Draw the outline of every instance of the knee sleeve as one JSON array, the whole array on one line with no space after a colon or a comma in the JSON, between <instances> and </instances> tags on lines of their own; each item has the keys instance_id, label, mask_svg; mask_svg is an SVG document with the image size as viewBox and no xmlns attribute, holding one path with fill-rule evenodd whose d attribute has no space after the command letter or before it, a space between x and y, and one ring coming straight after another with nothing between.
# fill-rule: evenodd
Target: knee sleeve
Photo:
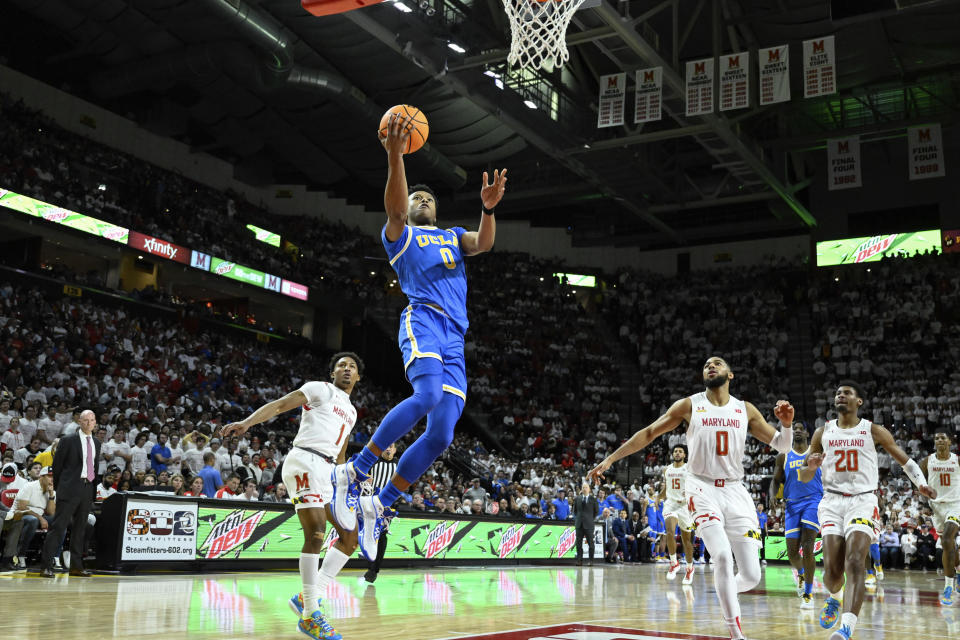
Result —
<instances>
[{"instance_id":1,"label":"knee sleeve","mask_svg":"<svg viewBox=\"0 0 960 640\"><path fill-rule=\"evenodd\" d=\"M737 562L737 589L738 593L750 590L760 583L761 571L758 546L750 540L744 539L731 542L731 547Z\"/></svg>"},{"instance_id":2,"label":"knee sleeve","mask_svg":"<svg viewBox=\"0 0 960 640\"><path fill-rule=\"evenodd\" d=\"M698 532L710 555L710 559L714 566L714 581L722 614L725 620L733 620L740 616L740 609L737 593L737 583L733 574L733 556L729 540L722 526L718 525L700 527Z\"/></svg>"}]
</instances>

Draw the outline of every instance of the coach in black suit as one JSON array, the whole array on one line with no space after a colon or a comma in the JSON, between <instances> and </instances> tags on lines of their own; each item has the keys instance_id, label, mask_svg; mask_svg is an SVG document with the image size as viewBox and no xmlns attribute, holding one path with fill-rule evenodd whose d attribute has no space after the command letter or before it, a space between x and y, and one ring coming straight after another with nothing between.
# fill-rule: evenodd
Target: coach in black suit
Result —
<instances>
[{"instance_id":1,"label":"coach in black suit","mask_svg":"<svg viewBox=\"0 0 960 640\"><path fill-rule=\"evenodd\" d=\"M595 546L594 534L595 520L599 512L598 502L591 492L588 484L583 484L580 493L574 501L573 509L576 533L576 552L577 564L582 564L582 542L585 537L588 541L589 547L589 559L592 563L594 558Z\"/></svg>"},{"instance_id":2,"label":"coach in black suit","mask_svg":"<svg viewBox=\"0 0 960 640\"><path fill-rule=\"evenodd\" d=\"M71 555L69 572L71 576L87 577L92 574L83 568L83 554L88 516L95 497L97 461L101 458L101 442L92 436L97 422L93 411L86 410L81 413L78 419L79 430L73 435L60 439L53 461L54 488L56 492L56 511L45 541L42 553L42 577L54 577L53 559L69 525L72 531L70 549Z\"/></svg>"}]
</instances>

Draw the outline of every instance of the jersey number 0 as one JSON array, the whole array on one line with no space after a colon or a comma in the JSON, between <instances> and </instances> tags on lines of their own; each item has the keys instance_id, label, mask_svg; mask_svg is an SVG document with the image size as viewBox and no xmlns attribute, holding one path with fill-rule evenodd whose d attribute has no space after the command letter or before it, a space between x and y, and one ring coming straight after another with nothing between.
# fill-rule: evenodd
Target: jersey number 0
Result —
<instances>
[{"instance_id":1,"label":"jersey number 0","mask_svg":"<svg viewBox=\"0 0 960 640\"><path fill-rule=\"evenodd\" d=\"M451 249L444 247L440 247L439 251L445 265L449 269L456 269L456 263L453 255Z\"/></svg>"}]
</instances>

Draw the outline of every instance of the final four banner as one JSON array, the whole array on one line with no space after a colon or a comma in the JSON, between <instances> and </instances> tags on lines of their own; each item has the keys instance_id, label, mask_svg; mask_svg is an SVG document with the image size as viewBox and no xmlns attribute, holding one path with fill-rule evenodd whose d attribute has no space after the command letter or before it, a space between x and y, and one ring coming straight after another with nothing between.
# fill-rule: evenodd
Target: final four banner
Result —
<instances>
[{"instance_id":1,"label":"final four banner","mask_svg":"<svg viewBox=\"0 0 960 640\"><path fill-rule=\"evenodd\" d=\"M606 75L600 77L600 89L598 113L598 128L624 125L625 119L626 73Z\"/></svg>"},{"instance_id":2,"label":"final four banner","mask_svg":"<svg viewBox=\"0 0 960 640\"><path fill-rule=\"evenodd\" d=\"M782 45L758 50L759 61L760 105L765 105L789 101L791 97L789 70L789 45Z\"/></svg>"},{"instance_id":3,"label":"final four banner","mask_svg":"<svg viewBox=\"0 0 960 640\"><path fill-rule=\"evenodd\" d=\"M686 65L686 115L691 116L707 114L714 112L713 80L715 60L710 58L700 60L688 61Z\"/></svg>"},{"instance_id":4,"label":"final four banner","mask_svg":"<svg viewBox=\"0 0 960 640\"><path fill-rule=\"evenodd\" d=\"M636 70L635 120L636 124L653 121L659 121L662 116L661 108L662 92L662 66L648 69Z\"/></svg>"},{"instance_id":5,"label":"final four banner","mask_svg":"<svg viewBox=\"0 0 960 640\"><path fill-rule=\"evenodd\" d=\"M834 190L862 187L859 135L846 138L828 140L827 144L828 158L828 190Z\"/></svg>"},{"instance_id":6,"label":"final four banner","mask_svg":"<svg viewBox=\"0 0 960 640\"><path fill-rule=\"evenodd\" d=\"M821 38L803 41L804 94L804 98L809 98L836 93L835 43L834 36L827 36Z\"/></svg>"},{"instance_id":7,"label":"final four banner","mask_svg":"<svg viewBox=\"0 0 960 640\"><path fill-rule=\"evenodd\" d=\"M720 111L724 111L749 107L749 52L741 52L720 56L719 82L720 102Z\"/></svg>"},{"instance_id":8,"label":"final four banner","mask_svg":"<svg viewBox=\"0 0 960 640\"><path fill-rule=\"evenodd\" d=\"M945 176L945 167L941 128L940 124L908 127L909 175L909 180L915 180Z\"/></svg>"}]
</instances>

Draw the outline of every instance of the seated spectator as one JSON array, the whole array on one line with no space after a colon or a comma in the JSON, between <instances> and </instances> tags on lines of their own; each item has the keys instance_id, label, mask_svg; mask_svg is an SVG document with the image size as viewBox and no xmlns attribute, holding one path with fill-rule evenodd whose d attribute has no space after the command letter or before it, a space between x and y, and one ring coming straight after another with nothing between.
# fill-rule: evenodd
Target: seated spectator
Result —
<instances>
[{"instance_id":1,"label":"seated spectator","mask_svg":"<svg viewBox=\"0 0 960 640\"><path fill-rule=\"evenodd\" d=\"M892 569L898 568L900 564L900 538L894 530L892 524L887 524L880 538L879 542L881 550L881 560L882 566Z\"/></svg>"},{"instance_id":2,"label":"seated spectator","mask_svg":"<svg viewBox=\"0 0 960 640\"><path fill-rule=\"evenodd\" d=\"M16 497L16 511L27 512L8 532L1 562L6 566L11 566L13 551L16 550L21 563L25 563L26 553L37 529L46 530L51 526L46 517L55 518L56 496L53 486L53 470L49 466L42 469L38 480L29 482L20 490ZM21 568L26 568L24 564Z\"/></svg>"},{"instance_id":3,"label":"seated spectator","mask_svg":"<svg viewBox=\"0 0 960 640\"><path fill-rule=\"evenodd\" d=\"M183 496L187 489L184 477L179 473L171 477L170 481L170 485L173 490L174 494L178 496Z\"/></svg>"},{"instance_id":4,"label":"seated spectator","mask_svg":"<svg viewBox=\"0 0 960 640\"><path fill-rule=\"evenodd\" d=\"M914 532L914 526L906 526L905 532L900 537L900 544L904 559L904 568L909 568L917 552L917 545L918 539Z\"/></svg>"},{"instance_id":5,"label":"seated spectator","mask_svg":"<svg viewBox=\"0 0 960 640\"><path fill-rule=\"evenodd\" d=\"M924 570L931 570L937 568L937 564L936 541L928 525L923 523L920 528L920 533L917 537L917 544L916 558L918 562L918 566Z\"/></svg>"},{"instance_id":6,"label":"seated spectator","mask_svg":"<svg viewBox=\"0 0 960 640\"><path fill-rule=\"evenodd\" d=\"M97 485L96 494L96 499L99 503L117 492L114 486L116 475L112 472L109 471L102 475L101 482Z\"/></svg>"},{"instance_id":7,"label":"seated spectator","mask_svg":"<svg viewBox=\"0 0 960 640\"><path fill-rule=\"evenodd\" d=\"M240 478L236 473L232 473L227 478L226 482L223 487L216 491L215 497L219 499L233 499L236 497L239 487Z\"/></svg>"},{"instance_id":8,"label":"seated spectator","mask_svg":"<svg viewBox=\"0 0 960 640\"><path fill-rule=\"evenodd\" d=\"M259 495L257 483L254 479L247 479L243 485L243 491L235 497L238 500L255 501L259 501ZM236 477L239 483L239 476ZM228 479L228 485L229 483L229 477Z\"/></svg>"},{"instance_id":9,"label":"seated spectator","mask_svg":"<svg viewBox=\"0 0 960 640\"><path fill-rule=\"evenodd\" d=\"M209 497L203 492L204 484L204 479L198 475L192 478L190 482L189 489L182 494L186 497Z\"/></svg>"}]
</instances>

